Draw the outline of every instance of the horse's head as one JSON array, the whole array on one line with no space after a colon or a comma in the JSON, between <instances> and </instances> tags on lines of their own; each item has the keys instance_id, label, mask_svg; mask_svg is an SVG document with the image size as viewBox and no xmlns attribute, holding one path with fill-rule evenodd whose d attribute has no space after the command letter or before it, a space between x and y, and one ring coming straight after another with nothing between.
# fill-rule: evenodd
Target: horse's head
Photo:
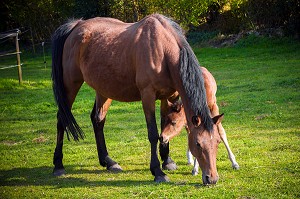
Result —
<instances>
[{"instance_id":1,"label":"horse's head","mask_svg":"<svg viewBox=\"0 0 300 199\"><path fill-rule=\"evenodd\" d=\"M164 119L164 127L161 133L160 138L161 143L165 144L169 142L172 138L178 135L184 126L186 126L186 119L184 109L181 100L179 100L174 103L172 103L168 101L168 105L167 114Z\"/></svg>"},{"instance_id":2,"label":"horse's head","mask_svg":"<svg viewBox=\"0 0 300 199\"><path fill-rule=\"evenodd\" d=\"M218 146L221 140L219 134L217 125L221 122L224 116L222 114L212 118L213 123L213 130L210 132L205 128L199 117L194 116L191 121L192 125L189 125L189 133L188 138L190 151L197 160L202 171L202 176L203 184L215 184L219 179L216 166L216 159ZM167 114L164 119L164 127L160 136L160 141L165 144L169 142L172 138L178 135L183 127L187 125L186 117L184 109L182 103L179 99L177 102L173 103L168 102L168 110Z\"/></svg>"},{"instance_id":3,"label":"horse's head","mask_svg":"<svg viewBox=\"0 0 300 199\"><path fill-rule=\"evenodd\" d=\"M217 171L216 164L216 159L218 146L221 141L217 126L222 120L224 116L222 114L212 118L213 122L213 130L210 132L206 130L204 126L201 122L199 117L195 116L192 119L192 124L189 130L190 130L189 137L188 135L189 148L194 157L196 158L202 171L202 176L203 184L216 184L219 178Z\"/></svg>"}]
</instances>

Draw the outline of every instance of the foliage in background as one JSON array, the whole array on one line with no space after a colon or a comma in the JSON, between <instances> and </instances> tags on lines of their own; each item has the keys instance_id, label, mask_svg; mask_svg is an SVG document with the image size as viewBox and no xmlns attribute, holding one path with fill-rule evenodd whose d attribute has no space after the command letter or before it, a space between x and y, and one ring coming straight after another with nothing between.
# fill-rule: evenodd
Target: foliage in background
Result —
<instances>
[{"instance_id":1,"label":"foliage in background","mask_svg":"<svg viewBox=\"0 0 300 199\"><path fill-rule=\"evenodd\" d=\"M113 17L128 22L135 22L149 14L157 12L164 14L177 20L181 25L187 29L198 30L209 30L218 31L222 33L235 33L246 30L259 29L265 28L282 29L284 34L291 35L299 34L300 30L300 17L299 19L300 5L299 0L267 0L263 1L259 0L92 0L88 1L84 0L63 0L59 1L53 0L3 0L0 4L0 15L2 22L0 25L0 32L11 29L18 28L23 28L31 33L24 36L29 39L37 41L48 40L53 31L62 23L68 19L73 17L86 19L97 16Z\"/></svg>"},{"instance_id":2,"label":"foliage in background","mask_svg":"<svg viewBox=\"0 0 300 199\"><path fill-rule=\"evenodd\" d=\"M249 16L247 16L252 23L258 27L267 28L271 28L282 27L288 33L295 33L297 30L299 34L300 24L300 0L266 0L262 1L258 0L249 0L244 6L245 13Z\"/></svg>"},{"instance_id":3,"label":"foliage in background","mask_svg":"<svg viewBox=\"0 0 300 199\"><path fill-rule=\"evenodd\" d=\"M5 0L0 2L1 8L1 15L0 32L16 28L20 28L29 32L24 36L31 39L32 37L36 41L41 41L45 39L50 39L50 36L53 32L61 23L72 15L74 3L73 0L54 1L42 0Z\"/></svg>"}]
</instances>

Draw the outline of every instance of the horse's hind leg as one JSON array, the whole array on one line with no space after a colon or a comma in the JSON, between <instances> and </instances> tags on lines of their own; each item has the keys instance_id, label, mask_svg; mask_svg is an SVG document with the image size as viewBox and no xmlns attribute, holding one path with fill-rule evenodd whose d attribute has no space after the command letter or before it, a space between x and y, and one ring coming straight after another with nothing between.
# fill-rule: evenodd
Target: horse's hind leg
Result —
<instances>
[{"instance_id":1,"label":"horse's hind leg","mask_svg":"<svg viewBox=\"0 0 300 199\"><path fill-rule=\"evenodd\" d=\"M114 171L122 171L122 168L114 161L108 156L103 129L104 127L107 112L110 105L112 101L111 99L108 99L98 95L97 96L91 115L91 120L93 125L95 136L98 154L99 161L101 166L106 166L107 170Z\"/></svg>"},{"instance_id":2,"label":"horse's hind leg","mask_svg":"<svg viewBox=\"0 0 300 199\"><path fill-rule=\"evenodd\" d=\"M65 170L62 162L63 156L62 150L63 146L64 130L64 128L59 118L58 112L57 116L58 120L57 125L57 142L54 154L53 161L54 166L55 166L53 171L53 175L56 176L60 176L65 174Z\"/></svg>"},{"instance_id":3,"label":"horse's hind leg","mask_svg":"<svg viewBox=\"0 0 300 199\"><path fill-rule=\"evenodd\" d=\"M65 174L65 171L62 160L63 159L63 155L62 151L63 147L63 143L65 127L64 127L62 122L59 116L59 112L58 110L57 117L58 121L57 122L57 141L53 159L54 168L53 173L54 176L60 176ZM70 110L72 106L72 105L79 90L83 82L79 81L71 85L72 86L65 85L67 91L66 95L68 99L69 105Z\"/></svg>"},{"instance_id":4,"label":"horse's hind leg","mask_svg":"<svg viewBox=\"0 0 300 199\"><path fill-rule=\"evenodd\" d=\"M225 130L220 122L218 125L218 131L223 142L227 150L229 158L232 164L232 167L235 169L239 169L239 165L236 160L234 155L229 146L229 145L226 134ZM217 115L219 115L219 109L216 103L213 106L212 111L211 109L212 115L213 117Z\"/></svg>"}]
</instances>

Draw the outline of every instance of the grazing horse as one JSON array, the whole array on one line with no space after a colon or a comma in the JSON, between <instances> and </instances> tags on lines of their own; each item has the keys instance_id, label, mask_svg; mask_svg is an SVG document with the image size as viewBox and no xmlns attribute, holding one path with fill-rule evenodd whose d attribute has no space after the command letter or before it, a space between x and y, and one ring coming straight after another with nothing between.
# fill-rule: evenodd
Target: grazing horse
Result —
<instances>
[{"instance_id":1,"label":"grazing horse","mask_svg":"<svg viewBox=\"0 0 300 199\"><path fill-rule=\"evenodd\" d=\"M186 127L187 132L189 137L190 135L188 127L186 125L186 120L183 106L181 101L178 96L174 103L168 102L168 107L169 107L167 115L163 122L164 122L162 131L160 137L160 154L163 160L163 168L165 169L172 170L176 169L176 165L169 156L169 141L180 133L183 127ZM202 74L204 79L204 83L206 91L207 103L210 110L212 116L216 116L219 115L219 109L216 100L217 85L215 80L211 73L204 67L201 67ZM239 169L239 165L236 161L235 157L230 148L225 131L220 121L217 125L220 136L226 148L231 162L234 169ZM198 168L199 164L195 158L194 164L194 168L192 172L193 176L198 174ZM189 148L187 152L188 163L192 165L192 157ZM193 153L199 153L199 151L195 149L193 143L190 143L190 149L196 151ZM200 157L199 155L195 155L195 157Z\"/></svg>"},{"instance_id":2,"label":"grazing horse","mask_svg":"<svg viewBox=\"0 0 300 199\"><path fill-rule=\"evenodd\" d=\"M151 153L150 170L156 182L170 181L161 168L157 153L157 145L159 137L155 116L155 101L159 99L165 102L178 91L181 97L184 107L188 126L191 133L191 144L201 148L205 154L205 160L201 168L205 176L203 180L203 184L215 184L218 180L218 175L216 167L216 150L220 140L216 124L220 116L211 118L206 101L206 96L203 78L197 59L190 46L187 42L179 25L170 19L159 14L155 14L146 17L137 23L125 23L116 19L108 18L95 18L87 20L74 20L60 26L55 32L52 38L52 75L54 96L58 107L57 120L57 142L53 159L54 167L53 174L57 176L64 174L65 170L62 162L63 156L62 152L64 132L75 140L84 139L84 134L71 112L72 105L81 86L85 82L96 91L96 99L91 115L96 141L99 161L101 165L112 171L118 171L122 170L118 163L108 156L103 129L107 112L113 99L123 102L142 101L142 105L148 130L148 138L151 145ZM162 106L161 118L165 118L167 108Z\"/></svg>"}]
</instances>

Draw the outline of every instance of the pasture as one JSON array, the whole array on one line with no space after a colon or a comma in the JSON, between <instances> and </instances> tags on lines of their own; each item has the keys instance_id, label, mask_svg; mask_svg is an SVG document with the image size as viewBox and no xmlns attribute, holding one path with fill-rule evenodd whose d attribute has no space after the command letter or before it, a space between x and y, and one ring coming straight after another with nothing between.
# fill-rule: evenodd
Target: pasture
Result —
<instances>
[{"instance_id":1,"label":"pasture","mask_svg":"<svg viewBox=\"0 0 300 199\"><path fill-rule=\"evenodd\" d=\"M202 186L201 176L191 176L192 167L186 163L187 136L184 131L170 142L170 155L177 164L179 170L166 172L171 182L158 184L154 182L149 168L150 154L150 144L148 140L145 120L140 102L130 103L121 103L114 101L108 113L104 130L108 149L110 156L120 164L125 171L118 173L111 173L99 165L95 141L90 116L95 94L87 85L83 85L76 100L72 111L78 123L86 134L85 140L78 142L64 140L64 163L67 174L62 177L52 177L52 161L56 138L56 108L52 92L51 67L44 68L43 57L23 56L23 84L19 86L16 68L0 70L0 198L159 198L300 198L300 122L299 118L300 104L300 43L289 39L274 39L253 37L251 36L238 42L234 47L220 48L205 48L193 47L201 65L205 66L214 76L218 85L217 98L221 113L226 113L223 123L232 150L240 166L240 170L232 170L224 145L220 143L217 159L217 166L220 179L216 186ZM1 60L1 64L16 61L12 58ZM159 125L159 101L157 101L157 122ZM47 55L47 63L51 63L50 53Z\"/></svg>"}]
</instances>

